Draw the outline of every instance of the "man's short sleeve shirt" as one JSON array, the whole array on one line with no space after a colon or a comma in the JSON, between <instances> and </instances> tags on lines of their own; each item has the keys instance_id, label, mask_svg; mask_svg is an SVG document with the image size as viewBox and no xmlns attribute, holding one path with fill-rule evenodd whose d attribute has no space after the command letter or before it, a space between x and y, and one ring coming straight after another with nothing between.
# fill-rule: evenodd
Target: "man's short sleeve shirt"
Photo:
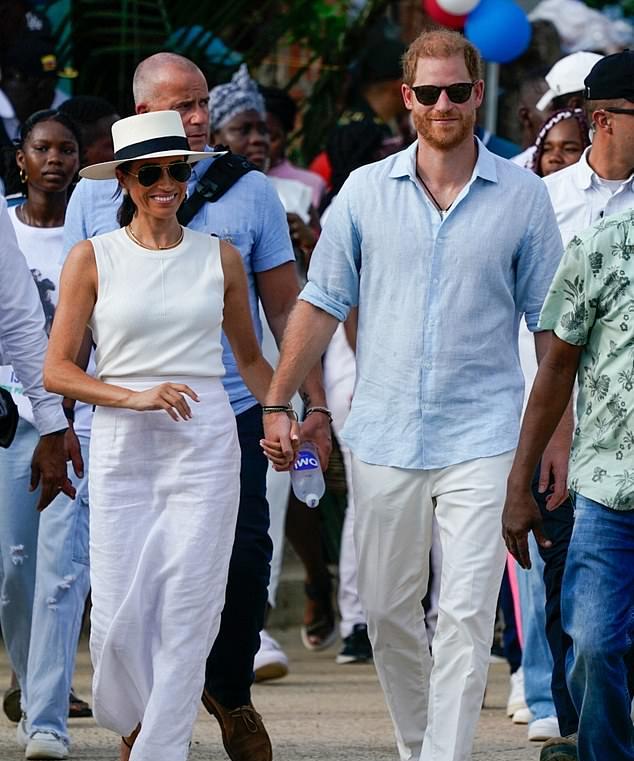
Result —
<instances>
[{"instance_id":1,"label":"man's short sleeve shirt","mask_svg":"<svg viewBox=\"0 0 634 761\"><path fill-rule=\"evenodd\" d=\"M571 453L569 483L572 490L609 507L619 510L634 510L634 310L634 210L605 218L570 241L543 307L538 326L545 330L553 330L560 339L572 345L583 346L578 373L577 425Z\"/></svg>"}]
</instances>

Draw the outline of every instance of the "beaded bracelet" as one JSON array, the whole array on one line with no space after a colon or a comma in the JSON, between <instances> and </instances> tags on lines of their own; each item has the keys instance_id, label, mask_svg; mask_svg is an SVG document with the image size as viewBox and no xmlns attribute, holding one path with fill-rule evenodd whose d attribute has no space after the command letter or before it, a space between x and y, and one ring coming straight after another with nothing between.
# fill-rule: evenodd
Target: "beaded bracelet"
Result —
<instances>
[{"instance_id":1,"label":"beaded bracelet","mask_svg":"<svg viewBox=\"0 0 634 761\"><path fill-rule=\"evenodd\" d=\"M314 406L307 409L304 414L304 419L314 412L318 412L324 414L328 417L329 422L332 423L332 414L330 410L326 407Z\"/></svg>"}]
</instances>

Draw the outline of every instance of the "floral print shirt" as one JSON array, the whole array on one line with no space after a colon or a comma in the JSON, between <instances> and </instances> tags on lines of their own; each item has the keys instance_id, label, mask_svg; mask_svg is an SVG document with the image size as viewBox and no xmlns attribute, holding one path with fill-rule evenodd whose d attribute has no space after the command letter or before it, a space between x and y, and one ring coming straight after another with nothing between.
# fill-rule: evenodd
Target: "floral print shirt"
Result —
<instances>
[{"instance_id":1,"label":"floral print shirt","mask_svg":"<svg viewBox=\"0 0 634 761\"><path fill-rule=\"evenodd\" d=\"M572 345L583 346L578 373L577 423L571 453L569 483L571 490L615 510L634 510L634 210L607 217L570 241L542 309L538 326L544 330L553 330L560 339Z\"/></svg>"}]
</instances>

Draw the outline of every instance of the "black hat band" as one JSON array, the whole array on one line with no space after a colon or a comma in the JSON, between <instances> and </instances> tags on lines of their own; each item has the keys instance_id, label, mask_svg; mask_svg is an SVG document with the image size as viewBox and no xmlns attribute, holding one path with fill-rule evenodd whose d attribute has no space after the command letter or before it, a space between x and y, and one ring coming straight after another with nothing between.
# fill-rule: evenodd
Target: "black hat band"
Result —
<instances>
[{"instance_id":1,"label":"black hat band","mask_svg":"<svg viewBox=\"0 0 634 761\"><path fill-rule=\"evenodd\" d=\"M190 151L190 147L186 138L179 136L167 136L165 137L155 138L128 145L115 152L114 157L115 161L128 160L132 160L147 154L156 153L166 151Z\"/></svg>"}]
</instances>

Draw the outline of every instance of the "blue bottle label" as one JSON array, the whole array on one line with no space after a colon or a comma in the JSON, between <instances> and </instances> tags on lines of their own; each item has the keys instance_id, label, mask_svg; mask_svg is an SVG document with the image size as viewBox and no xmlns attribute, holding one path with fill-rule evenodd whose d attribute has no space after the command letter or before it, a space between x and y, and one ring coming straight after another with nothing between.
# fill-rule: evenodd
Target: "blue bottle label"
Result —
<instances>
[{"instance_id":1,"label":"blue bottle label","mask_svg":"<svg viewBox=\"0 0 634 761\"><path fill-rule=\"evenodd\" d=\"M320 464L316 456L309 450L300 450L293 465L293 470L298 471L315 470L320 468Z\"/></svg>"}]
</instances>

